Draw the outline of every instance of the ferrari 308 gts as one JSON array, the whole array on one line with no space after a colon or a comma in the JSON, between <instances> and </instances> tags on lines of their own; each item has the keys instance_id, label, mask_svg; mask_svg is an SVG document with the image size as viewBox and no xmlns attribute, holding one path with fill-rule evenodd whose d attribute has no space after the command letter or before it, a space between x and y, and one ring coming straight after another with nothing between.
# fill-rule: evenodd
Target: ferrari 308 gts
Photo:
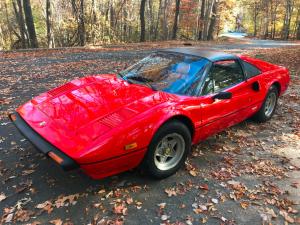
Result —
<instances>
[{"instance_id":1,"label":"ferrari 308 gts","mask_svg":"<svg viewBox=\"0 0 300 225\"><path fill-rule=\"evenodd\" d=\"M38 150L51 158L65 170L79 168L93 178L98 179L122 172L140 166L150 175L157 178L164 178L173 174L184 164L192 145L208 137L248 118L252 118L259 122L264 122L270 119L274 113L276 108L278 97L286 91L290 79L288 70L281 66L274 65L258 59L207 50L201 50L193 48L178 48L160 50L139 61L117 74L105 74L89 76L74 80L40 95L21 106L13 113L9 117L24 136L32 142Z\"/></svg>"}]
</instances>

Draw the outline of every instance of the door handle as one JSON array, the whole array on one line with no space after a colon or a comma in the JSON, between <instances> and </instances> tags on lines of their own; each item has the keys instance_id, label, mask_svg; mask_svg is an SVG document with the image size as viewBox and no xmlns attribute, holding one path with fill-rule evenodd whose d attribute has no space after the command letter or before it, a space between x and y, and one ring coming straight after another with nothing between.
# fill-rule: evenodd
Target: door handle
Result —
<instances>
[{"instance_id":1,"label":"door handle","mask_svg":"<svg viewBox=\"0 0 300 225\"><path fill-rule=\"evenodd\" d=\"M256 81L252 83L252 88L253 90L258 92L260 89L260 85L258 81Z\"/></svg>"}]
</instances>

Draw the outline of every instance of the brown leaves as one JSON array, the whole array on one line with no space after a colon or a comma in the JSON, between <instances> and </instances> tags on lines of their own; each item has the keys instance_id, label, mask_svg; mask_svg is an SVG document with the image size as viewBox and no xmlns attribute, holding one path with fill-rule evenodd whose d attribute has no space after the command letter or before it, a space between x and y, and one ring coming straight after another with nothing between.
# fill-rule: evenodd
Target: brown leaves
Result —
<instances>
[{"instance_id":1,"label":"brown leaves","mask_svg":"<svg viewBox=\"0 0 300 225\"><path fill-rule=\"evenodd\" d=\"M64 222L60 219L55 219L48 222L54 225L62 225L63 223Z\"/></svg>"},{"instance_id":2,"label":"brown leaves","mask_svg":"<svg viewBox=\"0 0 300 225\"><path fill-rule=\"evenodd\" d=\"M212 199L212 203L198 204L200 203L193 203L192 205L194 213L197 214L209 212L213 212L217 210L214 205L218 203L218 200L217 202L213 200Z\"/></svg>"},{"instance_id":3,"label":"brown leaves","mask_svg":"<svg viewBox=\"0 0 300 225\"><path fill-rule=\"evenodd\" d=\"M129 196L126 200L126 203L129 205L133 203L133 199L130 197Z\"/></svg>"},{"instance_id":4,"label":"brown leaves","mask_svg":"<svg viewBox=\"0 0 300 225\"><path fill-rule=\"evenodd\" d=\"M3 193L1 193L0 196L0 202L6 199L7 198L5 194Z\"/></svg>"},{"instance_id":5,"label":"brown leaves","mask_svg":"<svg viewBox=\"0 0 300 225\"><path fill-rule=\"evenodd\" d=\"M245 201L241 201L243 202L240 202L240 204L243 209L247 209L249 207L250 203Z\"/></svg>"},{"instance_id":6,"label":"brown leaves","mask_svg":"<svg viewBox=\"0 0 300 225\"><path fill-rule=\"evenodd\" d=\"M299 187L299 183L297 182L293 182L291 185L292 187L297 189Z\"/></svg>"},{"instance_id":7,"label":"brown leaves","mask_svg":"<svg viewBox=\"0 0 300 225\"><path fill-rule=\"evenodd\" d=\"M49 215L53 210L53 206L51 202L50 201L46 201L43 203L39 204L34 208L42 209L42 210L47 212Z\"/></svg>"},{"instance_id":8,"label":"brown leaves","mask_svg":"<svg viewBox=\"0 0 300 225\"><path fill-rule=\"evenodd\" d=\"M15 208L13 207L11 208L4 208L4 213L0 222L3 223L8 223L12 222L14 214Z\"/></svg>"},{"instance_id":9,"label":"brown leaves","mask_svg":"<svg viewBox=\"0 0 300 225\"><path fill-rule=\"evenodd\" d=\"M186 170L188 171L190 175L194 177L198 175L199 172L198 171L196 167L187 161L185 164L186 166Z\"/></svg>"},{"instance_id":10,"label":"brown leaves","mask_svg":"<svg viewBox=\"0 0 300 225\"><path fill-rule=\"evenodd\" d=\"M15 220L19 222L27 222L30 218L33 214L34 216L34 212L29 210L25 210L19 209L21 210L18 210L15 212L14 219Z\"/></svg>"},{"instance_id":11,"label":"brown leaves","mask_svg":"<svg viewBox=\"0 0 300 225\"><path fill-rule=\"evenodd\" d=\"M113 212L116 214L120 214L124 215L124 216L128 214L128 210L125 204L123 203L116 203L113 208Z\"/></svg>"},{"instance_id":12,"label":"brown leaves","mask_svg":"<svg viewBox=\"0 0 300 225\"><path fill-rule=\"evenodd\" d=\"M286 211L280 210L279 214L286 220L284 221L287 221L289 223L293 223L296 221L291 217L290 217Z\"/></svg>"},{"instance_id":13,"label":"brown leaves","mask_svg":"<svg viewBox=\"0 0 300 225\"><path fill-rule=\"evenodd\" d=\"M31 174L36 170L26 170L22 171L22 176L26 176Z\"/></svg>"},{"instance_id":14,"label":"brown leaves","mask_svg":"<svg viewBox=\"0 0 300 225\"><path fill-rule=\"evenodd\" d=\"M201 184L203 185L199 185L199 189L201 189L207 191L209 190L209 188L207 184Z\"/></svg>"},{"instance_id":15,"label":"brown leaves","mask_svg":"<svg viewBox=\"0 0 300 225\"><path fill-rule=\"evenodd\" d=\"M80 194L73 194L75 195L61 196L55 201L55 206L58 208L65 206L67 206L71 204L71 205L75 205L77 203L76 199L78 199L79 195Z\"/></svg>"},{"instance_id":16,"label":"brown leaves","mask_svg":"<svg viewBox=\"0 0 300 225\"><path fill-rule=\"evenodd\" d=\"M167 193L168 197L177 196L177 191L176 193L175 188L167 188L166 190L165 188L165 193Z\"/></svg>"},{"instance_id":17,"label":"brown leaves","mask_svg":"<svg viewBox=\"0 0 300 225\"><path fill-rule=\"evenodd\" d=\"M232 178L233 177L233 173L232 169L228 168L221 168L221 170L211 172L212 176L216 179L221 180L228 180Z\"/></svg>"}]
</instances>

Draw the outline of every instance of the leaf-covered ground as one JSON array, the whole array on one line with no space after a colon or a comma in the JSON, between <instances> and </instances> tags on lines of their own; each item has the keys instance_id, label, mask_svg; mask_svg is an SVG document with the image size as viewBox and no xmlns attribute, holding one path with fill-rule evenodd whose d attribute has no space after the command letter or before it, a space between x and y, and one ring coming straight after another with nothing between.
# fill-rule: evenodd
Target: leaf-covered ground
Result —
<instances>
[{"instance_id":1,"label":"leaf-covered ground","mask_svg":"<svg viewBox=\"0 0 300 225\"><path fill-rule=\"evenodd\" d=\"M155 48L177 45L180 43L164 43L159 45L129 46L125 47L115 46L107 48L89 49L67 49L0 53L0 162L0 223L43 224L196 224L300 224L300 77L300 47L261 49L251 48L237 49L233 45L230 52L244 53L290 68L292 80L288 92L280 98L277 111L273 119L264 124L257 124L250 121L246 121L210 138L194 147L186 166L173 176L161 181L153 180L136 170L98 181L92 180L79 171L67 173L63 171L52 162L37 152L32 145L21 136L7 118L7 113L37 94L50 89L77 77L120 70L133 61L140 59Z\"/></svg>"}]
</instances>

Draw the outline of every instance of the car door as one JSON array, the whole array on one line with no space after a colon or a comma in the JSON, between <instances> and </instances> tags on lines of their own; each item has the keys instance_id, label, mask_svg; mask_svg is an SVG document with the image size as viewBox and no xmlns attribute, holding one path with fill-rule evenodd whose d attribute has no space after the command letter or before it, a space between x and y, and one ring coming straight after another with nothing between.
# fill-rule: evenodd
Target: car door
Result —
<instances>
[{"instance_id":1,"label":"car door","mask_svg":"<svg viewBox=\"0 0 300 225\"><path fill-rule=\"evenodd\" d=\"M249 93L246 91L248 87L240 62L236 59L225 60L214 62L209 73L207 75L202 84L201 91L201 110L202 120L200 132L200 139L204 139L213 134L218 132L247 118L248 112L248 108L251 104L249 101ZM225 94L230 94L231 97L229 97Z\"/></svg>"}]
</instances>

